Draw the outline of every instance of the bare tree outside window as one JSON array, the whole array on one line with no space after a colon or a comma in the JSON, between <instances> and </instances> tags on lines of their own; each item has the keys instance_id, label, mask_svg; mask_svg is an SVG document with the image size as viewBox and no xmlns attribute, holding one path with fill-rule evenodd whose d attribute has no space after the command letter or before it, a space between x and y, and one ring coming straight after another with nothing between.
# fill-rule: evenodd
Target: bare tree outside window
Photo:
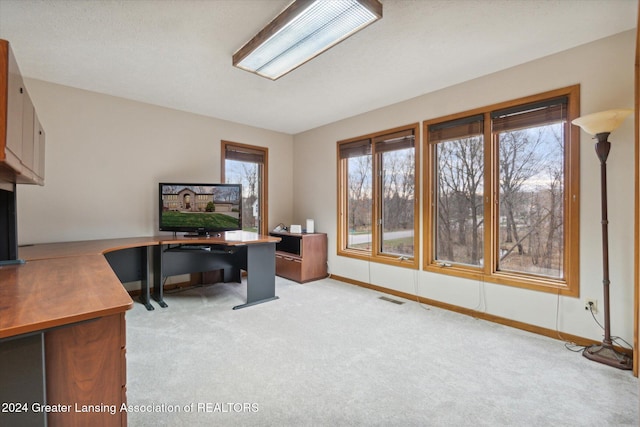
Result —
<instances>
[{"instance_id":1,"label":"bare tree outside window","mask_svg":"<svg viewBox=\"0 0 640 427\"><path fill-rule=\"evenodd\" d=\"M563 200L564 196L563 181L564 145L562 139L562 123L533 127L521 130L498 133L500 173L499 216L499 245L498 270L546 275L553 277L562 277L563 257Z\"/></svg>"},{"instance_id":2,"label":"bare tree outside window","mask_svg":"<svg viewBox=\"0 0 640 427\"><path fill-rule=\"evenodd\" d=\"M427 148L424 162L428 169L423 197L427 203L424 212L426 255L424 261L425 269L432 272L488 281L501 284L575 296L579 295L580 224L579 175L580 132L569 124L579 115L580 85L576 85L444 117L424 121Z\"/></svg>"},{"instance_id":3,"label":"bare tree outside window","mask_svg":"<svg viewBox=\"0 0 640 427\"><path fill-rule=\"evenodd\" d=\"M416 256L419 251L415 243L415 237L419 224L417 216L419 201L416 197L419 169L416 159L419 154L419 144L416 144L419 128L418 123L343 141L337 142L338 163L339 225L340 229L338 234L339 246L338 253L342 255L413 268L418 268L419 261Z\"/></svg>"},{"instance_id":4,"label":"bare tree outside window","mask_svg":"<svg viewBox=\"0 0 640 427\"><path fill-rule=\"evenodd\" d=\"M484 167L483 136L478 136L440 142L436 147L437 167L437 184L436 259L443 262L452 262L480 266L483 261L483 191Z\"/></svg>"},{"instance_id":5,"label":"bare tree outside window","mask_svg":"<svg viewBox=\"0 0 640 427\"><path fill-rule=\"evenodd\" d=\"M382 243L381 252L391 254L413 256L414 250L414 214L415 192L415 153L413 148L392 151L381 153L382 173Z\"/></svg>"},{"instance_id":6,"label":"bare tree outside window","mask_svg":"<svg viewBox=\"0 0 640 427\"><path fill-rule=\"evenodd\" d=\"M348 248L370 250L372 237L371 233L372 209L372 171L371 154L366 154L349 158L347 166L348 174Z\"/></svg>"},{"instance_id":7,"label":"bare tree outside window","mask_svg":"<svg viewBox=\"0 0 640 427\"><path fill-rule=\"evenodd\" d=\"M243 221L243 230L247 231L258 232L258 218L255 206L258 201L258 197L257 186L259 178L259 165L254 163L250 163L233 160L226 160L225 165L226 183L237 183L242 184L243 192L243 211L242 215Z\"/></svg>"},{"instance_id":8,"label":"bare tree outside window","mask_svg":"<svg viewBox=\"0 0 640 427\"><path fill-rule=\"evenodd\" d=\"M266 183L267 175L268 148L261 147L244 144L222 141L221 147L222 155L222 173L225 183L241 184L243 192L243 209L242 216L243 220L242 229L246 231L261 233L267 233L266 225L267 187Z\"/></svg>"}]
</instances>

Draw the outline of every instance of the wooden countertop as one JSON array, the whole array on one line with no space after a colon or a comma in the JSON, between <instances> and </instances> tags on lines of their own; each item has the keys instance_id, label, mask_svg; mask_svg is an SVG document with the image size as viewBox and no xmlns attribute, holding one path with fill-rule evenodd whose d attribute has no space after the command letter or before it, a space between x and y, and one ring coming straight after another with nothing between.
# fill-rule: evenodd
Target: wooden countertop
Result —
<instances>
[{"instance_id":1,"label":"wooden countertop","mask_svg":"<svg viewBox=\"0 0 640 427\"><path fill-rule=\"evenodd\" d=\"M19 246L18 257L27 261L23 264L0 266L0 339L39 331L126 311L133 306L133 302L103 255L109 252L128 248L170 244L223 244L231 246L279 242L280 238L241 231L231 231L208 237L190 238L176 237L172 235L108 239Z\"/></svg>"},{"instance_id":2,"label":"wooden countertop","mask_svg":"<svg viewBox=\"0 0 640 427\"><path fill-rule=\"evenodd\" d=\"M156 236L159 244L223 244L229 246L238 246L250 244L269 243L279 242L282 238L266 235L261 235L256 233L243 231L230 231L207 237L189 238L185 237L161 236Z\"/></svg>"},{"instance_id":3,"label":"wooden countertop","mask_svg":"<svg viewBox=\"0 0 640 427\"><path fill-rule=\"evenodd\" d=\"M104 257L100 255L83 255L79 256L28 261L23 265L0 266L0 339L27 333L39 331L126 311L132 307L133 302Z\"/></svg>"},{"instance_id":4,"label":"wooden countertop","mask_svg":"<svg viewBox=\"0 0 640 427\"><path fill-rule=\"evenodd\" d=\"M102 255L108 252L135 247L158 245L159 241L157 236L151 237L139 237L108 239L66 242L41 244L20 246L18 249L19 258L29 261L32 260L38 260L68 257L75 257L85 255Z\"/></svg>"},{"instance_id":5,"label":"wooden countertop","mask_svg":"<svg viewBox=\"0 0 640 427\"><path fill-rule=\"evenodd\" d=\"M94 254L103 254L122 249L145 246L150 246L164 244L222 244L233 246L251 244L279 242L281 238L244 231L230 231L207 237L190 238L179 236L168 235L94 240L41 244L20 246L18 252L20 259L31 260L46 259Z\"/></svg>"}]
</instances>

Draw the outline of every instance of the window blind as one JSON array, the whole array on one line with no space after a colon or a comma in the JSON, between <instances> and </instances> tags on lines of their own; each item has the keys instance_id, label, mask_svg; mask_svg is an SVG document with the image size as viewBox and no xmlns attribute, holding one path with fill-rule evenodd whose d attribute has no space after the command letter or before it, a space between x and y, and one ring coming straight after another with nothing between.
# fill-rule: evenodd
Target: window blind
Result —
<instances>
[{"instance_id":1,"label":"window blind","mask_svg":"<svg viewBox=\"0 0 640 427\"><path fill-rule=\"evenodd\" d=\"M483 126L484 116L480 114L459 119L457 119L428 126L428 137L429 143L437 143L449 140L453 140L472 137L484 134L483 133Z\"/></svg>"},{"instance_id":2,"label":"window blind","mask_svg":"<svg viewBox=\"0 0 640 427\"><path fill-rule=\"evenodd\" d=\"M241 146L231 145L226 145L225 150L225 159L229 160L233 160L247 162L263 164L265 163L265 155L264 151Z\"/></svg>"},{"instance_id":3,"label":"window blind","mask_svg":"<svg viewBox=\"0 0 640 427\"><path fill-rule=\"evenodd\" d=\"M340 158L343 159L354 157L362 156L371 154L371 139L365 139L341 144L339 148Z\"/></svg>"},{"instance_id":4,"label":"window blind","mask_svg":"<svg viewBox=\"0 0 640 427\"><path fill-rule=\"evenodd\" d=\"M401 131L376 137L373 140L376 152L385 152L415 147L415 137L413 128Z\"/></svg>"},{"instance_id":5,"label":"window blind","mask_svg":"<svg viewBox=\"0 0 640 427\"><path fill-rule=\"evenodd\" d=\"M547 125L564 121L567 119L567 109L568 97L561 97L553 99L517 107L496 111L491 113L492 121L492 128L493 132L501 132L512 131L537 126Z\"/></svg>"}]
</instances>

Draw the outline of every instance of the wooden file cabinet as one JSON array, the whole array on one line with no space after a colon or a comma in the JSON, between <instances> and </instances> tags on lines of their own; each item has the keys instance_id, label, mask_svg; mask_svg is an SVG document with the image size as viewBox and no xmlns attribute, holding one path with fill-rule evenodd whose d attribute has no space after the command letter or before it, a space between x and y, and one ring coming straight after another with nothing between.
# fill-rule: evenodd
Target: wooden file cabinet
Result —
<instances>
[{"instance_id":1,"label":"wooden file cabinet","mask_svg":"<svg viewBox=\"0 0 640 427\"><path fill-rule=\"evenodd\" d=\"M276 244L276 275L301 283L303 283L327 277L327 235L324 233L302 233L302 234L282 232L273 232L269 235L282 238L280 242Z\"/></svg>"},{"instance_id":2,"label":"wooden file cabinet","mask_svg":"<svg viewBox=\"0 0 640 427\"><path fill-rule=\"evenodd\" d=\"M126 330L124 313L116 314L58 329L45 333L47 392L47 403L51 405L71 405L71 411L66 413L48 413L48 426L85 426L89 425L116 426L127 426L127 411L120 411L122 404L126 404ZM98 406L96 412L83 412L84 407L90 408Z\"/></svg>"}]
</instances>

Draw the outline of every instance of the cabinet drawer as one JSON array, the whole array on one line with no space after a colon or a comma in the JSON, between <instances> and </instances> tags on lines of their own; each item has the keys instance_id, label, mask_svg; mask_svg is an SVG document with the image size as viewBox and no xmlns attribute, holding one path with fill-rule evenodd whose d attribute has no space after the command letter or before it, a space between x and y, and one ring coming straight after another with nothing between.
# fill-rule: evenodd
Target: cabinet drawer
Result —
<instances>
[{"instance_id":1,"label":"cabinet drawer","mask_svg":"<svg viewBox=\"0 0 640 427\"><path fill-rule=\"evenodd\" d=\"M294 256L288 256L280 253L276 253L276 275L287 278L296 281L300 282L302 274L302 260Z\"/></svg>"}]
</instances>

